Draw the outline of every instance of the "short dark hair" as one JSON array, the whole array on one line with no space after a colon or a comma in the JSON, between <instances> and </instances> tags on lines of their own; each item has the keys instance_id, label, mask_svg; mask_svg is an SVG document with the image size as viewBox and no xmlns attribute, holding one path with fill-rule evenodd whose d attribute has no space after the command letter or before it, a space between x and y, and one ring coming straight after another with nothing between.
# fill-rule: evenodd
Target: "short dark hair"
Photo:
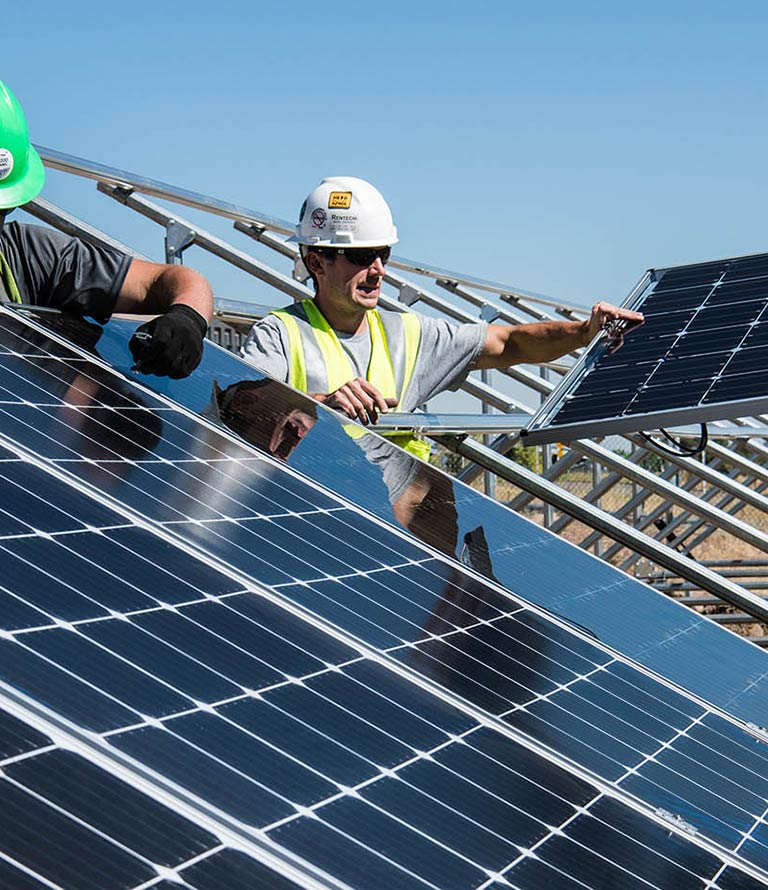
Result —
<instances>
[{"instance_id":1,"label":"short dark hair","mask_svg":"<svg viewBox=\"0 0 768 890\"><path fill-rule=\"evenodd\" d=\"M300 249L302 260L306 261L307 254L314 253L332 260L338 255L335 249L321 246L307 245L301 245ZM318 283L316 276L309 268L305 261L305 266L313 283L314 289L317 293Z\"/></svg>"}]
</instances>

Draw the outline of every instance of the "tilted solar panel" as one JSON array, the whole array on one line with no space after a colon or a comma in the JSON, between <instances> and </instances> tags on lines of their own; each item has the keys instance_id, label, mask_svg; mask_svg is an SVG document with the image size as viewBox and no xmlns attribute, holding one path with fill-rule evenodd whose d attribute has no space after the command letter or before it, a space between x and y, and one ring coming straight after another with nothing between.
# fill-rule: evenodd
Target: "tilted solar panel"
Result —
<instances>
[{"instance_id":1,"label":"tilted solar panel","mask_svg":"<svg viewBox=\"0 0 768 890\"><path fill-rule=\"evenodd\" d=\"M401 528L389 490L400 491L412 479L417 497L422 499L422 516L410 527L411 534L449 556L453 556L512 591L585 629L607 644L740 718L761 726L768 726L768 679L764 654L718 625L599 560L468 487L437 472L391 445L365 451L344 432L337 416L276 384L263 387L260 373L223 350L207 347L204 362L192 377L179 381L142 376L141 381L195 412L210 416L212 403L227 404L228 394L257 386L256 395L274 389L273 396L243 403L240 417L225 416L226 422L266 450L271 444L271 431L281 428L285 418L303 412L309 429L293 450L281 455L283 462L351 502ZM134 325L114 319L103 332L97 347L109 362L129 374L132 360L126 344ZM230 491L237 497L238 483L229 476L225 487L206 476L199 481L197 499L213 505ZM189 487L193 480L185 475L176 485ZM350 551L343 541L335 544L345 555ZM242 498L254 499L253 491L244 490ZM125 497L139 497L133 485ZM80 325L69 335L83 337ZM136 472L143 480L155 478Z\"/></svg>"},{"instance_id":2,"label":"tilted solar panel","mask_svg":"<svg viewBox=\"0 0 768 890\"><path fill-rule=\"evenodd\" d=\"M0 354L0 470L3 494L0 664L3 696L37 733L50 723L88 764L102 758L143 783L147 792L178 800L187 819L241 842L240 856L254 868L260 854L302 886L313 886L309 874L330 887L388 888L593 887L758 887L768 874L766 737L647 675L609 650L291 472L64 347L47 348L43 338L15 319L5 321ZM164 887L188 872L175 866L151 879L109 877L101 886ZM210 865L201 887L238 887ZM25 869L39 875L39 847L23 848ZM47 806L63 790L44 787Z\"/></svg>"},{"instance_id":3,"label":"tilted solar panel","mask_svg":"<svg viewBox=\"0 0 768 890\"><path fill-rule=\"evenodd\" d=\"M605 340L597 342L550 397L523 433L531 444L633 431L654 429L675 423L701 422L762 413L768 408L768 255L760 255L651 271L628 300L628 307L645 313L645 325L630 334L621 348L610 354Z\"/></svg>"}]
</instances>

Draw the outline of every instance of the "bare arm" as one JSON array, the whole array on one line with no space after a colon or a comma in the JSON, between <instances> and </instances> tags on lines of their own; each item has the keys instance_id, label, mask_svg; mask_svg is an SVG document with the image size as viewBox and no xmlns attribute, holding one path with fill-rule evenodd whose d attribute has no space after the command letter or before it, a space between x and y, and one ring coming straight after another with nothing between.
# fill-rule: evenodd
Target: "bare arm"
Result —
<instances>
[{"instance_id":1,"label":"bare arm","mask_svg":"<svg viewBox=\"0 0 768 890\"><path fill-rule=\"evenodd\" d=\"M522 325L489 325L487 337L482 351L474 365L475 369L505 368L518 363L541 363L551 361L588 344L612 320L625 320L634 324L642 324L643 316L639 313L617 307L604 302L600 302L593 306L590 317L582 322L570 321L547 321Z\"/></svg>"},{"instance_id":2,"label":"bare arm","mask_svg":"<svg viewBox=\"0 0 768 890\"><path fill-rule=\"evenodd\" d=\"M141 260L133 259L130 265L115 305L115 312L146 314L158 314L166 312L171 305L180 304L188 306L200 314L206 322L210 321L213 309L213 301L211 288L208 282L201 274L185 266L159 264Z\"/></svg>"}]
</instances>

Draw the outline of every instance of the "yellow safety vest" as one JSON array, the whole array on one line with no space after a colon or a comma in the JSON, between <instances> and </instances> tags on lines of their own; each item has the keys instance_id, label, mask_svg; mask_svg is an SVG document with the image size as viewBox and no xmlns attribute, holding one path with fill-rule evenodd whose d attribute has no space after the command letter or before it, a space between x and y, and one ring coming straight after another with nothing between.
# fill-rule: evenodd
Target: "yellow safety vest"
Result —
<instances>
[{"instance_id":1,"label":"yellow safety vest","mask_svg":"<svg viewBox=\"0 0 768 890\"><path fill-rule=\"evenodd\" d=\"M382 320L376 309L365 312L371 339L371 353L366 378L387 398L399 400L396 410L402 410L400 406L410 383L418 352L421 332L418 315L403 312L402 318L405 347L404 373L401 389L398 395L393 365ZM324 362L328 383L328 391L332 393L357 376L353 367L336 334L313 300L307 299L301 303ZM295 317L285 310L274 310L271 314L277 316L286 327L289 343L289 384L307 393L306 357L300 327ZM411 434L384 433L387 438L411 453L425 460L429 459L430 443ZM367 434L365 428L354 424L346 424L345 431L355 439Z\"/></svg>"},{"instance_id":2,"label":"yellow safety vest","mask_svg":"<svg viewBox=\"0 0 768 890\"><path fill-rule=\"evenodd\" d=\"M0 253L0 280L8 298L12 302L21 304L22 302L19 290L9 265L1 250Z\"/></svg>"}]
</instances>

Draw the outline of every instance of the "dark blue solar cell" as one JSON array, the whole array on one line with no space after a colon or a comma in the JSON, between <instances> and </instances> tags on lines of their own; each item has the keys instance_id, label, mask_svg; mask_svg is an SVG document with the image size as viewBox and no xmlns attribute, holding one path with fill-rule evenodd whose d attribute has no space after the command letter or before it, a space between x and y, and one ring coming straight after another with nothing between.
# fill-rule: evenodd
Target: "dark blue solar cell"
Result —
<instances>
[{"instance_id":1,"label":"dark blue solar cell","mask_svg":"<svg viewBox=\"0 0 768 890\"><path fill-rule=\"evenodd\" d=\"M528 706L526 710L513 711L504 718L506 722L540 742L562 753L607 779L614 781L621 777L628 768L640 762L642 754L621 740L569 712L557 706L562 697L561 693L553 703L538 701Z\"/></svg>"},{"instance_id":2,"label":"dark blue solar cell","mask_svg":"<svg viewBox=\"0 0 768 890\"><path fill-rule=\"evenodd\" d=\"M625 413L634 415L663 410L670 408L670 384L656 386L652 385L641 391L628 407ZM711 381L706 379L685 381L674 387L675 398L674 405L696 405L707 392L711 385Z\"/></svg>"},{"instance_id":3,"label":"dark blue solar cell","mask_svg":"<svg viewBox=\"0 0 768 890\"><path fill-rule=\"evenodd\" d=\"M726 867L713 886L713 890L764 890L765 885L764 881L750 876L739 870L734 867Z\"/></svg>"},{"instance_id":4,"label":"dark blue solar cell","mask_svg":"<svg viewBox=\"0 0 768 890\"><path fill-rule=\"evenodd\" d=\"M241 688L197 661L192 656L179 651L146 633L136 626L124 620L109 620L82 625L81 630L91 639L167 684L183 695L187 695L196 701L212 702L219 701L241 694Z\"/></svg>"},{"instance_id":5,"label":"dark blue solar cell","mask_svg":"<svg viewBox=\"0 0 768 890\"><path fill-rule=\"evenodd\" d=\"M220 595L241 589L241 585L214 567L193 557L187 552L147 530L132 525L120 528L107 530L105 536L138 555L151 564L162 567L164 572L159 590L154 588L151 593L166 602L176 603L194 600L201 594Z\"/></svg>"},{"instance_id":6,"label":"dark blue solar cell","mask_svg":"<svg viewBox=\"0 0 768 890\"><path fill-rule=\"evenodd\" d=\"M600 395L616 391L628 393L638 388L652 373L658 367L658 362L634 362L628 365L612 366L610 374L588 372L579 385L579 396ZM602 364L598 367L602 369Z\"/></svg>"},{"instance_id":7,"label":"dark blue solar cell","mask_svg":"<svg viewBox=\"0 0 768 890\"><path fill-rule=\"evenodd\" d=\"M748 862L768 872L768 832L766 829L765 820L759 825L759 837L757 830L740 846L738 852L741 857Z\"/></svg>"},{"instance_id":8,"label":"dark blue solar cell","mask_svg":"<svg viewBox=\"0 0 768 890\"><path fill-rule=\"evenodd\" d=\"M289 516L276 518L274 522L287 532L296 535L298 539L310 544L328 558L332 558L339 567L337 573L348 573L350 566L359 571L368 571L381 568L385 561L398 561L400 557L396 552L386 550L361 531L344 522L339 517L337 512L332 513L317 513L305 518L301 516ZM313 553L313 562L325 570L324 560L315 560Z\"/></svg>"},{"instance_id":9,"label":"dark blue solar cell","mask_svg":"<svg viewBox=\"0 0 768 890\"><path fill-rule=\"evenodd\" d=\"M262 826L294 814L294 807L258 783L219 762L176 737L167 730L146 727L109 737L111 744L210 803L249 825Z\"/></svg>"},{"instance_id":10,"label":"dark blue solar cell","mask_svg":"<svg viewBox=\"0 0 768 890\"><path fill-rule=\"evenodd\" d=\"M294 619L285 608L270 601L265 596L252 593L227 598L226 605L256 624L271 631L287 642L327 664L337 664L358 658L359 654L356 650L306 621ZM296 665L296 654L292 648L286 649L283 657L279 656L280 646L273 639L267 647L265 643L264 652L269 651L272 665L290 674L290 665ZM247 642L254 627L250 622L246 625L228 623L225 632L222 624L220 632L233 642ZM290 659L288 663L280 662L279 657ZM248 634L245 639L240 636L241 632Z\"/></svg>"},{"instance_id":11,"label":"dark blue solar cell","mask_svg":"<svg viewBox=\"0 0 768 890\"><path fill-rule=\"evenodd\" d=\"M119 579L130 579L131 584L158 602L176 603L199 599L206 590L198 587L198 568L203 582L212 576L212 571L199 561L158 538L150 532L134 528L114 530L108 535L86 534L66 537L81 558L102 566ZM181 573L181 577L172 573L168 564L169 556ZM219 583L217 587L236 589L236 585L229 580L228 585ZM182 569L180 556L184 557L185 565ZM153 553L156 561L151 560Z\"/></svg>"},{"instance_id":12,"label":"dark blue solar cell","mask_svg":"<svg viewBox=\"0 0 768 890\"><path fill-rule=\"evenodd\" d=\"M66 890L102 890L106 887L134 887L158 875L151 866L24 791L3 780L0 784L0 830L5 854Z\"/></svg>"},{"instance_id":13,"label":"dark blue solar cell","mask_svg":"<svg viewBox=\"0 0 768 890\"><path fill-rule=\"evenodd\" d=\"M353 603L361 613L369 615L371 619L397 633L391 619L376 609L377 603L385 613L394 612L412 626L403 628L400 635L403 640L423 639L426 634L444 634L456 629L457 625L446 620L439 614L444 611L441 599L442 592L436 585L431 588L417 585L395 572L378 572L368 576L356 576L344 579L344 587L348 589L353 599ZM467 624L471 620L468 616L463 623Z\"/></svg>"},{"instance_id":14,"label":"dark blue solar cell","mask_svg":"<svg viewBox=\"0 0 768 890\"><path fill-rule=\"evenodd\" d=\"M0 364L0 385L23 401L32 403L41 402L58 405L69 393L71 384L77 377L76 372L58 362L45 358L3 355ZM57 376L63 371L63 377Z\"/></svg>"},{"instance_id":15,"label":"dark blue solar cell","mask_svg":"<svg viewBox=\"0 0 768 890\"><path fill-rule=\"evenodd\" d=\"M197 713L173 719L165 724L171 732L240 774L268 788L276 794L288 799L299 805L310 806L338 793L340 788L326 778L256 738L241 728L229 723L217 716Z\"/></svg>"},{"instance_id":16,"label":"dark blue solar cell","mask_svg":"<svg viewBox=\"0 0 768 890\"><path fill-rule=\"evenodd\" d=\"M469 623L474 624L479 620L491 620L499 616L522 608L521 604L511 596L502 594L480 581L470 577L453 565L430 558L417 564L402 565L395 570L397 577L411 583L397 582L396 586L410 596L414 586L422 591L421 595L428 603L434 595L442 599L434 604L434 611L459 626L465 626ZM515 531L515 540L524 541L527 529L522 527Z\"/></svg>"},{"instance_id":17,"label":"dark blue solar cell","mask_svg":"<svg viewBox=\"0 0 768 890\"><path fill-rule=\"evenodd\" d=\"M669 356L648 379L649 386L673 386L686 381L710 378L726 365L730 356L728 352L710 352L705 354L680 357Z\"/></svg>"},{"instance_id":18,"label":"dark blue solar cell","mask_svg":"<svg viewBox=\"0 0 768 890\"><path fill-rule=\"evenodd\" d=\"M34 654L23 649L16 643L0 639L0 676L30 696L84 727L99 732L138 722L138 715L81 681Z\"/></svg>"},{"instance_id":19,"label":"dark blue solar cell","mask_svg":"<svg viewBox=\"0 0 768 890\"><path fill-rule=\"evenodd\" d=\"M271 586L317 577L318 573L312 566L297 556L274 545L265 536L256 533L248 524L224 520L219 522L192 524L185 527L175 526L174 530L213 556L252 576L261 582ZM267 530L262 526L260 530L266 534ZM255 520L252 522L265 522L265 520Z\"/></svg>"},{"instance_id":20,"label":"dark blue solar cell","mask_svg":"<svg viewBox=\"0 0 768 890\"><path fill-rule=\"evenodd\" d=\"M54 575L58 579L106 607L124 611L148 607L156 604L155 600L141 592L142 563L126 551L114 551L114 545L108 540L93 532L77 532L56 538L55 543L39 539L14 541L13 552ZM119 561L104 563L103 557L105 553L119 557Z\"/></svg>"},{"instance_id":21,"label":"dark blue solar cell","mask_svg":"<svg viewBox=\"0 0 768 890\"><path fill-rule=\"evenodd\" d=\"M383 695L371 690L350 678L338 672L329 672L306 682L314 690L340 706L352 711L359 717L378 727L383 731L388 732L415 749L424 751L443 743L447 740L448 733L441 728L430 723L419 715L401 707L397 700L389 700Z\"/></svg>"},{"instance_id":22,"label":"dark blue solar cell","mask_svg":"<svg viewBox=\"0 0 768 890\"><path fill-rule=\"evenodd\" d=\"M17 762L6 767L6 774L12 779L134 852L163 866L174 867L218 845L219 839L159 803L72 752L56 751Z\"/></svg>"},{"instance_id":23,"label":"dark blue solar cell","mask_svg":"<svg viewBox=\"0 0 768 890\"><path fill-rule=\"evenodd\" d=\"M329 874L353 887L368 890L424 890L429 886L424 881L385 859L318 820L302 818L280 826L270 833L271 838L297 854L311 861ZM480 881L476 879L466 886L472 887L479 885Z\"/></svg>"},{"instance_id":24,"label":"dark blue solar cell","mask_svg":"<svg viewBox=\"0 0 768 890\"><path fill-rule=\"evenodd\" d=\"M531 890L550 887L554 890L568 890L585 887L605 889L620 888L624 890L648 890L649 884L645 879L645 871L652 878L659 879L661 883L649 885L655 887L669 887L678 886L669 882L678 877L680 870L670 863L668 867L651 851L647 851L647 856L637 858L630 868L624 868L563 836L554 836L536 850L536 858L526 857L504 874L507 879L518 890Z\"/></svg>"},{"instance_id":25,"label":"dark blue solar cell","mask_svg":"<svg viewBox=\"0 0 768 890\"><path fill-rule=\"evenodd\" d=\"M238 524L254 534L253 543L255 547L260 547L261 540L269 541L270 553L274 547L283 552L293 554L303 563L296 577L305 579L316 578L326 575L334 576L348 574L356 570L353 551L348 551L349 561L343 562L325 551L324 542L327 537L324 532L316 532L313 528L312 523L297 517L291 518L280 517L273 519L264 519L244 520ZM300 535L290 529L294 527L299 523L304 523ZM362 562L368 564L369 560L364 558Z\"/></svg>"},{"instance_id":26,"label":"dark blue solar cell","mask_svg":"<svg viewBox=\"0 0 768 890\"><path fill-rule=\"evenodd\" d=\"M159 617L147 616L147 620L139 619L137 623L182 647L201 661L241 685L254 689L281 682L285 675L297 677L316 672L326 667L324 662L281 638L281 630L287 630L300 620L286 612L277 625L265 626L264 620L258 624L230 608L229 598L224 604L207 603L184 607L182 611L183 616L203 626L204 631L177 618L173 621L161 620L166 629L158 628ZM255 594L244 594L255 598Z\"/></svg>"},{"instance_id":27,"label":"dark blue solar cell","mask_svg":"<svg viewBox=\"0 0 768 890\"><path fill-rule=\"evenodd\" d=\"M737 258L731 261L724 277L726 281L737 279L768 275L768 258L764 255L755 255L741 258Z\"/></svg>"},{"instance_id":28,"label":"dark blue solar cell","mask_svg":"<svg viewBox=\"0 0 768 890\"><path fill-rule=\"evenodd\" d=\"M568 836L630 870L634 863L642 862L645 868L643 876L652 883L659 881L658 886L674 888L701 888L700 878L706 880L715 875L721 863L716 856L625 806L614 799L603 797L589 808L588 814L570 823L566 830ZM660 857L660 862L654 858L653 852Z\"/></svg>"},{"instance_id":29,"label":"dark blue solar cell","mask_svg":"<svg viewBox=\"0 0 768 890\"><path fill-rule=\"evenodd\" d=\"M184 514L163 500L170 493L162 490L156 477L139 463L132 463L127 461L114 460L72 463L64 460L60 467L74 473L81 479L109 496L116 497L121 503L150 520L161 522L181 522L185 520Z\"/></svg>"},{"instance_id":30,"label":"dark blue solar cell","mask_svg":"<svg viewBox=\"0 0 768 890\"><path fill-rule=\"evenodd\" d=\"M223 604L208 603L195 607L186 607L180 615L165 610L152 612L136 616L131 620L142 629L242 687L257 689L282 681L284 676L272 667L262 657L260 642L257 633L248 648L239 648L230 644L210 629L206 618L214 619L215 614L229 612ZM323 664L306 657L306 661L312 661L315 669L322 668ZM228 613L236 621L239 616Z\"/></svg>"},{"instance_id":31,"label":"dark blue solar cell","mask_svg":"<svg viewBox=\"0 0 768 890\"><path fill-rule=\"evenodd\" d=\"M39 530L51 532L80 528L84 525L99 527L116 524L120 520L115 512L38 467L23 461L7 467L0 466L0 475L12 486L6 489L9 498L5 502L14 513Z\"/></svg>"},{"instance_id":32,"label":"dark blue solar cell","mask_svg":"<svg viewBox=\"0 0 768 890\"><path fill-rule=\"evenodd\" d=\"M768 345L768 323L762 322L749 328L749 332L744 340L743 344L745 348L750 348Z\"/></svg>"},{"instance_id":33,"label":"dark blue solar cell","mask_svg":"<svg viewBox=\"0 0 768 890\"><path fill-rule=\"evenodd\" d=\"M698 331L707 330L717 331L721 326L740 325L746 325L756 321L761 314L764 304L763 300L755 300L746 302L731 303L704 308L698 312L690 324L690 329Z\"/></svg>"},{"instance_id":34,"label":"dark blue solar cell","mask_svg":"<svg viewBox=\"0 0 768 890\"><path fill-rule=\"evenodd\" d=\"M768 346L755 348L743 349L737 351L732 358L723 369L723 374L729 377L740 374L753 373L768 368ZM765 391L768 392L768 383L766 383Z\"/></svg>"},{"instance_id":35,"label":"dark blue solar cell","mask_svg":"<svg viewBox=\"0 0 768 890\"><path fill-rule=\"evenodd\" d=\"M628 390L583 396L576 395L567 399L558 411L553 419L553 423L562 423L613 416L620 414L636 393L636 388Z\"/></svg>"},{"instance_id":36,"label":"dark blue solar cell","mask_svg":"<svg viewBox=\"0 0 768 890\"><path fill-rule=\"evenodd\" d=\"M742 833L749 830L753 822L748 813L731 803L718 797L715 793L684 776L677 775L671 770L658 763L650 762L622 782L622 787L648 801L654 806L675 814L710 838L733 850L742 838Z\"/></svg>"},{"instance_id":37,"label":"dark blue solar cell","mask_svg":"<svg viewBox=\"0 0 768 890\"><path fill-rule=\"evenodd\" d=\"M91 598L102 598L106 607L142 608L151 605L151 601L116 580L114 591L109 585L109 578L101 570L83 563L52 540L29 537L9 542L7 547L0 546L3 567L2 574L2 586L30 605L38 608L46 613L65 620L75 620L106 615L105 609Z\"/></svg>"},{"instance_id":38,"label":"dark blue solar cell","mask_svg":"<svg viewBox=\"0 0 768 890\"><path fill-rule=\"evenodd\" d=\"M9 513L0 508L0 538L5 537L9 537L33 533L33 527L21 521Z\"/></svg>"},{"instance_id":39,"label":"dark blue solar cell","mask_svg":"<svg viewBox=\"0 0 768 890\"><path fill-rule=\"evenodd\" d=\"M725 259L706 263L696 264L684 267L656 270L655 275L659 278L654 290L688 287L705 284L713 284L725 273L732 268L732 260Z\"/></svg>"},{"instance_id":40,"label":"dark blue solar cell","mask_svg":"<svg viewBox=\"0 0 768 890\"><path fill-rule=\"evenodd\" d=\"M363 798L467 858L492 871L499 871L519 855L517 845L529 846L548 834L550 829L524 812L526 802L520 801L521 809L515 809L491 794L462 779L456 774L433 763L421 761L398 772L401 781L381 781L372 783L360 791Z\"/></svg>"},{"instance_id":41,"label":"dark blue solar cell","mask_svg":"<svg viewBox=\"0 0 768 890\"><path fill-rule=\"evenodd\" d=\"M394 650L391 654L410 668L414 669L476 705L495 714L500 714L510 709L514 704L529 701L533 694L518 683L507 680L482 665L472 652L472 638L463 634L454 642L450 637L447 641L436 640L402 649Z\"/></svg>"},{"instance_id":42,"label":"dark blue solar cell","mask_svg":"<svg viewBox=\"0 0 768 890\"><path fill-rule=\"evenodd\" d=\"M166 716L195 706L193 700L184 696L107 652L71 630L50 629L24 635L23 640L25 644L67 671L91 684L128 707L154 717Z\"/></svg>"},{"instance_id":43,"label":"dark blue solar cell","mask_svg":"<svg viewBox=\"0 0 768 890\"><path fill-rule=\"evenodd\" d=\"M45 884L4 860L0 859L0 886L9 890L41 890L41 888L50 887L50 884Z\"/></svg>"},{"instance_id":44,"label":"dark blue solar cell","mask_svg":"<svg viewBox=\"0 0 768 890\"><path fill-rule=\"evenodd\" d=\"M50 739L27 724L4 711L0 711L0 761L53 744Z\"/></svg>"},{"instance_id":45,"label":"dark blue solar cell","mask_svg":"<svg viewBox=\"0 0 768 890\"><path fill-rule=\"evenodd\" d=\"M361 660L345 669L346 676L358 681L373 691L404 708L431 724L449 733L459 735L475 725L474 718L427 692L413 683L371 661Z\"/></svg>"},{"instance_id":46,"label":"dark blue solar cell","mask_svg":"<svg viewBox=\"0 0 768 890\"><path fill-rule=\"evenodd\" d=\"M186 883L195 890L300 890L301 885L283 876L239 851L228 849L200 861L184 869L182 875Z\"/></svg>"},{"instance_id":47,"label":"dark blue solar cell","mask_svg":"<svg viewBox=\"0 0 768 890\"><path fill-rule=\"evenodd\" d=\"M384 731L318 694L306 685L289 684L263 694L264 699L278 708L297 717L334 740L346 746L362 757L386 767L392 767L413 757L415 752L396 737L397 727L391 727L392 732Z\"/></svg>"},{"instance_id":48,"label":"dark blue solar cell","mask_svg":"<svg viewBox=\"0 0 768 890\"><path fill-rule=\"evenodd\" d=\"M624 662L616 661L605 669L590 676L591 682L621 699L632 704L647 715L648 723L643 725L654 733L662 731L657 728L651 729L656 721L660 721L662 725L680 730L687 727L704 713L703 708L687 697L637 670ZM692 732L697 731L695 722Z\"/></svg>"},{"instance_id":49,"label":"dark blue solar cell","mask_svg":"<svg viewBox=\"0 0 768 890\"><path fill-rule=\"evenodd\" d=\"M768 299L768 279L763 278L749 280L731 281L725 281L713 289L707 301L707 306L713 306Z\"/></svg>"},{"instance_id":50,"label":"dark blue solar cell","mask_svg":"<svg viewBox=\"0 0 768 890\"><path fill-rule=\"evenodd\" d=\"M709 284L696 287L659 289L651 292L643 302L643 312L670 312L696 308L703 305L712 292L712 288Z\"/></svg>"},{"instance_id":51,"label":"dark blue solar cell","mask_svg":"<svg viewBox=\"0 0 768 890\"><path fill-rule=\"evenodd\" d=\"M334 741L305 723L299 714L283 712L271 704L250 698L221 706L216 710L225 718L237 724L254 735L280 748L286 753L325 775L333 781L348 787L354 786L377 775L379 771L376 765L350 750L349 744Z\"/></svg>"},{"instance_id":52,"label":"dark blue solar cell","mask_svg":"<svg viewBox=\"0 0 768 890\"><path fill-rule=\"evenodd\" d=\"M595 788L556 765L504 736L487 729L481 729L466 737L467 746L449 746L436 753L433 760L452 770L516 808L524 801L524 809L531 816L550 825L558 825L570 818L579 806L583 806L598 794Z\"/></svg>"},{"instance_id":53,"label":"dark blue solar cell","mask_svg":"<svg viewBox=\"0 0 768 890\"><path fill-rule=\"evenodd\" d=\"M321 616L338 627L379 648L385 649L402 644L403 639L413 631L412 624L401 619L393 612L388 614L375 604L353 598L353 592L342 582L329 580L310 584L280 586L280 593L288 599L305 607L313 613ZM388 626L381 626L385 621Z\"/></svg>"},{"instance_id":54,"label":"dark blue solar cell","mask_svg":"<svg viewBox=\"0 0 768 890\"><path fill-rule=\"evenodd\" d=\"M726 402L738 399L759 398L765 398L768 393L768 384L764 370L751 373L746 373L734 376L727 376L715 381L711 388L702 400L703 404L715 404L719 402Z\"/></svg>"},{"instance_id":55,"label":"dark blue solar cell","mask_svg":"<svg viewBox=\"0 0 768 890\"><path fill-rule=\"evenodd\" d=\"M673 347L667 352L665 357L676 357L680 356L732 350L741 344L747 336L751 329L749 325L729 325L718 328L716 338L710 330L700 331L686 331L677 339Z\"/></svg>"}]
</instances>

